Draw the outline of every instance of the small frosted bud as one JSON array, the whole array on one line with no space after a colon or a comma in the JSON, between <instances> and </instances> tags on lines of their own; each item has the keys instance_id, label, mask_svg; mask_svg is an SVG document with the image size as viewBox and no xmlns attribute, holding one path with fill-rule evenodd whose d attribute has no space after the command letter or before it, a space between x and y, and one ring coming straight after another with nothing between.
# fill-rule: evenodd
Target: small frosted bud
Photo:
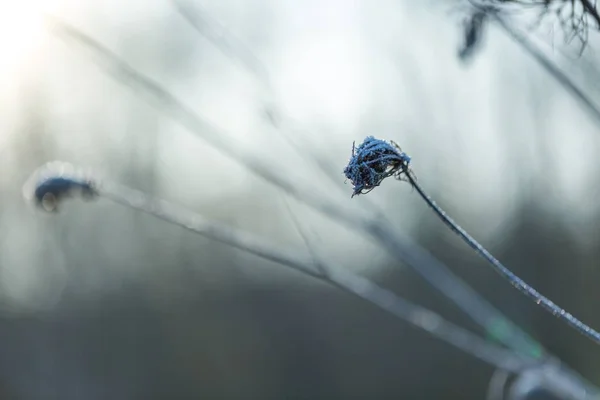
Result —
<instances>
[{"instance_id":1,"label":"small frosted bud","mask_svg":"<svg viewBox=\"0 0 600 400\"><path fill-rule=\"evenodd\" d=\"M94 181L90 175L68 163L58 161L54 161L46 164L37 169L26 182L23 188L23 194L25 198L36 206L48 212L56 212L61 201L67 198L78 197L85 199L90 199L95 197L97 193L94 187Z\"/></svg>"},{"instance_id":2,"label":"small frosted bud","mask_svg":"<svg viewBox=\"0 0 600 400\"><path fill-rule=\"evenodd\" d=\"M352 155L347 166L344 170L345 177L352 182L354 190L352 196L360 194L365 194L381 184L384 179L393 175L399 177L404 173L409 173L408 166L410 162L410 157L399 148L395 143L382 140L369 136L357 147L353 146Z\"/></svg>"}]
</instances>

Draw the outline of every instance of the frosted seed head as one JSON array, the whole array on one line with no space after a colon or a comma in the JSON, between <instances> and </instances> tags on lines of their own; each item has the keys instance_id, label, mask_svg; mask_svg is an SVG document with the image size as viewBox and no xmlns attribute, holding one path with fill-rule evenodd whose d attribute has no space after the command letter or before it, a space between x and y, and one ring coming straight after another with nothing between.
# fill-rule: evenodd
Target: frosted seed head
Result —
<instances>
[{"instance_id":1,"label":"frosted seed head","mask_svg":"<svg viewBox=\"0 0 600 400\"><path fill-rule=\"evenodd\" d=\"M393 175L399 177L404 173L409 171L408 166L411 160L409 156L401 150L399 146L393 142L389 142L369 136L357 147L353 146L352 155L347 166L344 170L345 177L352 182L354 190L352 196L360 194L366 194L381 184L384 179Z\"/></svg>"},{"instance_id":2,"label":"frosted seed head","mask_svg":"<svg viewBox=\"0 0 600 400\"><path fill-rule=\"evenodd\" d=\"M61 201L66 198L74 197L91 198L96 196L95 181L90 174L80 169L76 168L71 164L59 161L54 161L46 164L34 171L23 187L23 194L26 200L38 207L48 212L56 212Z\"/></svg>"}]
</instances>

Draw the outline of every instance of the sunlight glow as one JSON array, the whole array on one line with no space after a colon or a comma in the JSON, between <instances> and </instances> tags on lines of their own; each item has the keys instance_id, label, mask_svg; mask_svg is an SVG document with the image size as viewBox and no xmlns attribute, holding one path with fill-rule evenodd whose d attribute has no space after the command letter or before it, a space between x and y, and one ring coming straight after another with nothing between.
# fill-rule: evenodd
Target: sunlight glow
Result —
<instances>
[{"instance_id":1,"label":"sunlight glow","mask_svg":"<svg viewBox=\"0 0 600 400\"><path fill-rule=\"evenodd\" d=\"M335 120L344 120L359 112L364 96L364 68L361 55L360 48L351 37L330 37L307 41L296 47L286 60L286 64L283 69L283 77L282 87L285 88L283 100L292 112L309 113L315 113L327 116Z\"/></svg>"},{"instance_id":2,"label":"sunlight glow","mask_svg":"<svg viewBox=\"0 0 600 400\"><path fill-rule=\"evenodd\" d=\"M27 66L28 62L32 61L35 50L39 48L44 34L43 16L43 12L47 10L49 5L53 1L37 0L0 0L0 78L4 79L7 75L11 76L22 68Z\"/></svg>"}]
</instances>

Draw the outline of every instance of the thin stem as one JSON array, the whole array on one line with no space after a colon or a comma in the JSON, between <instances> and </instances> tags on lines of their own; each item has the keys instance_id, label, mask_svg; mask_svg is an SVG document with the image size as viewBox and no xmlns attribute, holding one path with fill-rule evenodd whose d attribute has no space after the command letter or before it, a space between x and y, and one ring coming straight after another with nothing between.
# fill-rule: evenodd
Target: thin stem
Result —
<instances>
[{"instance_id":1,"label":"thin stem","mask_svg":"<svg viewBox=\"0 0 600 400\"><path fill-rule=\"evenodd\" d=\"M488 16L492 17L504 31L528 53L570 93L577 100L578 100L595 120L600 123L600 110L596 104L592 101L590 97L583 92L569 77L533 44L530 40L510 26L506 20L500 15L498 11L475 3L474 0L468 0L473 7L479 10L485 11Z\"/></svg>"},{"instance_id":2,"label":"thin stem","mask_svg":"<svg viewBox=\"0 0 600 400\"><path fill-rule=\"evenodd\" d=\"M430 197L427 194L414 178L412 174L405 174L408 180L427 204L446 225L460 237L473 249L491 264L496 271L522 293L526 295L552 314L568 323L572 327L585 336L600 344L600 333L587 325L544 296L507 268L452 219L448 215L442 208L438 206L434 200Z\"/></svg>"},{"instance_id":3,"label":"thin stem","mask_svg":"<svg viewBox=\"0 0 600 400\"><path fill-rule=\"evenodd\" d=\"M320 258L319 262L327 273L315 270L313 259L298 255L298 251L292 249L282 250L280 246L272 244L256 236L212 220L163 200L157 199L147 194L113 182L104 181L94 187L98 195L130 208L138 210L206 237L216 240L260 257L289 267L367 301L420 329L428 332L432 335L479 359L497 367L514 372L522 371L525 367L539 364L539 362L488 342L476 335L445 319L436 313L409 301L359 275L354 274L346 269L329 264Z\"/></svg>"},{"instance_id":4,"label":"thin stem","mask_svg":"<svg viewBox=\"0 0 600 400\"><path fill-rule=\"evenodd\" d=\"M237 38L224 26L215 19L210 16L197 2L193 5L187 0L171 0L174 7L185 20L201 35L211 43L225 55L238 62L258 80L272 95L272 84L267 70L264 65L242 41Z\"/></svg>"},{"instance_id":5,"label":"thin stem","mask_svg":"<svg viewBox=\"0 0 600 400\"><path fill-rule=\"evenodd\" d=\"M282 199L288 213L296 230L302 239L313 261L313 263L318 269L321 275L326 276L328 275L326 264L318 253L311 239L309 234L303 228L301 223L292 209L286 196L283 194Z\"/></svg>"},{"instance_id":6,"label":"thin stem","mask_svg":"<svg viewBox=\"0 0 600 400\"><path fill-rule=\"evenodd\" d=\"M267 108L271 125L280 133L282 138L304 159L315 164L335 186L339 183L339 176L333 176L326 167L327 161L309 149L308 145L302 140L302 136L297 129L292 129L294 121L279 105L269 72L262 60L253 53L251 49L235 36L228 28L212 18L206 10L196 3L192 5L189 0L170 0L179 13L197 33L214 45L223 54L229 57L245 68L263 87L266 93L267 101Z\"/></svg>"},{"instance_id":7,"label":"thin stem","mask_svg":"<svg viewBox=\"0 0 600 400\"><path fill-rule=\"evenodd\" d=\"M594 1L594 5L590 0L580 0L580 2L583 6L584 10L586 11L588 15L590 15L595 22L598 28L600 28L600 16L597 10L597 7Z\"/></svg>"}]
</instances>

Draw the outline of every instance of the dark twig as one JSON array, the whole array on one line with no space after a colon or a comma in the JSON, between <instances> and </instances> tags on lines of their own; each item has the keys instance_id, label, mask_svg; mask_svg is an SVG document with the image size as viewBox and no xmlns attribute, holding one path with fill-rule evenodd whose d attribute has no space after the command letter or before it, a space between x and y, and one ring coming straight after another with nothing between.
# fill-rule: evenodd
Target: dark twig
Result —
<instances>
[{"instance_id":1,"label":"dark twig","mask_svg":"<svg viewBox=\"0 0 600 400\"><path fill-rule=\"evenodd\" d=\"M522 47L575 98L591 115L600 124L600 109L568 76L525 36L520 33L510 25L497 9L483 6L472 0L467 0L478 10L486 12L491 19L497 22L500 27L516 42Z\"/></svg>"}]
</instances>

